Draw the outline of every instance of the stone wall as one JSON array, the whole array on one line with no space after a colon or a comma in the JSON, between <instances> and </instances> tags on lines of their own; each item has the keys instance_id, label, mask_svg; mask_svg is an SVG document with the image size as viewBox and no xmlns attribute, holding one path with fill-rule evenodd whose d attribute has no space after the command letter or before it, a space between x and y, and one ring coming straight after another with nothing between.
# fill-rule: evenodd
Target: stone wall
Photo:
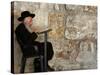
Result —
<instances>
[{"instance_id":1,"label":"stone wall","mask_svg":"<svg viewBox=\"0 0 100 75\"><path fill-rule=\"evenodd\" d=\"M36 16L33 20L33 26L35 26L40 30L42 30L46 28L50 28L53 30L49 33L48 37L48 41L49 41L52 43L54 51L54 55L52 60L49 61L49 65L57 71L61 71L63 70L68 71L66 70L87 69L93 69L97 68L97 7L95 6L89 6L75 5L59 4L43 3L25 2L14 2L14 31L15 29L19 23L17 20L17 19L22 11L27 10L31 12L36 14ZM14 59L15 73L19 73L21 56L22 56L20 48L16 40L16 36L14 36ZM33 62L32 64L33 58L31 58L27 60L27 64L26 67L25 72L32 72L33 70ZM43 35L39 35L38 39L36 40L43 41Z\"/></svg>"}]
</instances>

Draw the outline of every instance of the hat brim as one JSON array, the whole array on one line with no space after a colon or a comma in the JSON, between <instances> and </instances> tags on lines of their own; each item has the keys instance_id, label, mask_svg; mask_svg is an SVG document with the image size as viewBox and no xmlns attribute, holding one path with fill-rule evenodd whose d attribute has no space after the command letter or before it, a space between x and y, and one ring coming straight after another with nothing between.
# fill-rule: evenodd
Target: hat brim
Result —
<instances>
[{"instance_id":1,"label":"hat brim","mask_svg":"<svg viewBox=\"0 0 100 75\"><path fill-rule=\"evenodd\" d=\"M23 21L24 19L25 18L30 16L30 17L34 18L35 16L35 14L30 14L30 15L23 17L22 16L18 18L18 21Z\"/></svg>"}]
</instances>

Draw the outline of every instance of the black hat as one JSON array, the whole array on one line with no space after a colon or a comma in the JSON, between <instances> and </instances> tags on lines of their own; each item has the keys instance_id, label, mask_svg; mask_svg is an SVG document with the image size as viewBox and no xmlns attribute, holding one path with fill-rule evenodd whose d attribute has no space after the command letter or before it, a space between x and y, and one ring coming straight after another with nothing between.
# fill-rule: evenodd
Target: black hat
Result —
<instances>
[{"instance_id":1,"label":"black hat","mask_svg":"<svg viewBox=\"0 0 100 75\"><path fill-rule=\"evenodd\" d=\"M29 16L33 18L34 16L35 18L35 14L32 14L28 11L24 11L21 13L21 17L18 18L18 21L23 21L25 17L29 17Z\"/></svg>"}]
</instances>

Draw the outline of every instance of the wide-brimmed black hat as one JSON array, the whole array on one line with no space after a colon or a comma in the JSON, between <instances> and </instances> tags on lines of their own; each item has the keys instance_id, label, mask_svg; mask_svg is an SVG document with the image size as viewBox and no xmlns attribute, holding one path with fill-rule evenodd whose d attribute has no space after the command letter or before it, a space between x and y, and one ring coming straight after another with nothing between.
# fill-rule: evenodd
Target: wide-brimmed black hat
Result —
<instances>
[{"instance_id":1,"label":"wide-brimmed black hat","mask_svg":"<svg viewBox=\"0 0 100 75\"><path fill-rule=\"evenodd\" d=\"M28 11L24 11L21 13L21 17L18 18L18 21L23 21L25 19L23 18L29 17L29 16L33 18L34 16L35 18L35 14L32 14Z\"/></svg>"}]
</instances>

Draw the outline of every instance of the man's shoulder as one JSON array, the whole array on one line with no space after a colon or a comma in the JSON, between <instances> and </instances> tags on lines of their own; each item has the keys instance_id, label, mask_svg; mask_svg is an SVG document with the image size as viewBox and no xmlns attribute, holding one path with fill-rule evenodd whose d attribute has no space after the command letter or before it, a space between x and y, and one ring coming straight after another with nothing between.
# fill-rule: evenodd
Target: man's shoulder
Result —
<instances>
[{"instance_id":1,"label":"man's shoulder","mask_svg":"<svg viewBox=\"0 0 100 75\"><path fill-rule=\"evenodd\" d=\"M20 23L22 24L19 24L16 28L16 30L19 30L24 28L24 24Z\"/></svg>"},{"instance_id":2,"label":"man's shoulder","mask_svg":"<svg viewBox=\"0 0 100 75\"><path fill-rule=\"evenodd\" d=\"M20 24L16 27L15 32L16 33L17 33L24 29L24 25L22 24Z\"/></svg>"}]
</instances>

